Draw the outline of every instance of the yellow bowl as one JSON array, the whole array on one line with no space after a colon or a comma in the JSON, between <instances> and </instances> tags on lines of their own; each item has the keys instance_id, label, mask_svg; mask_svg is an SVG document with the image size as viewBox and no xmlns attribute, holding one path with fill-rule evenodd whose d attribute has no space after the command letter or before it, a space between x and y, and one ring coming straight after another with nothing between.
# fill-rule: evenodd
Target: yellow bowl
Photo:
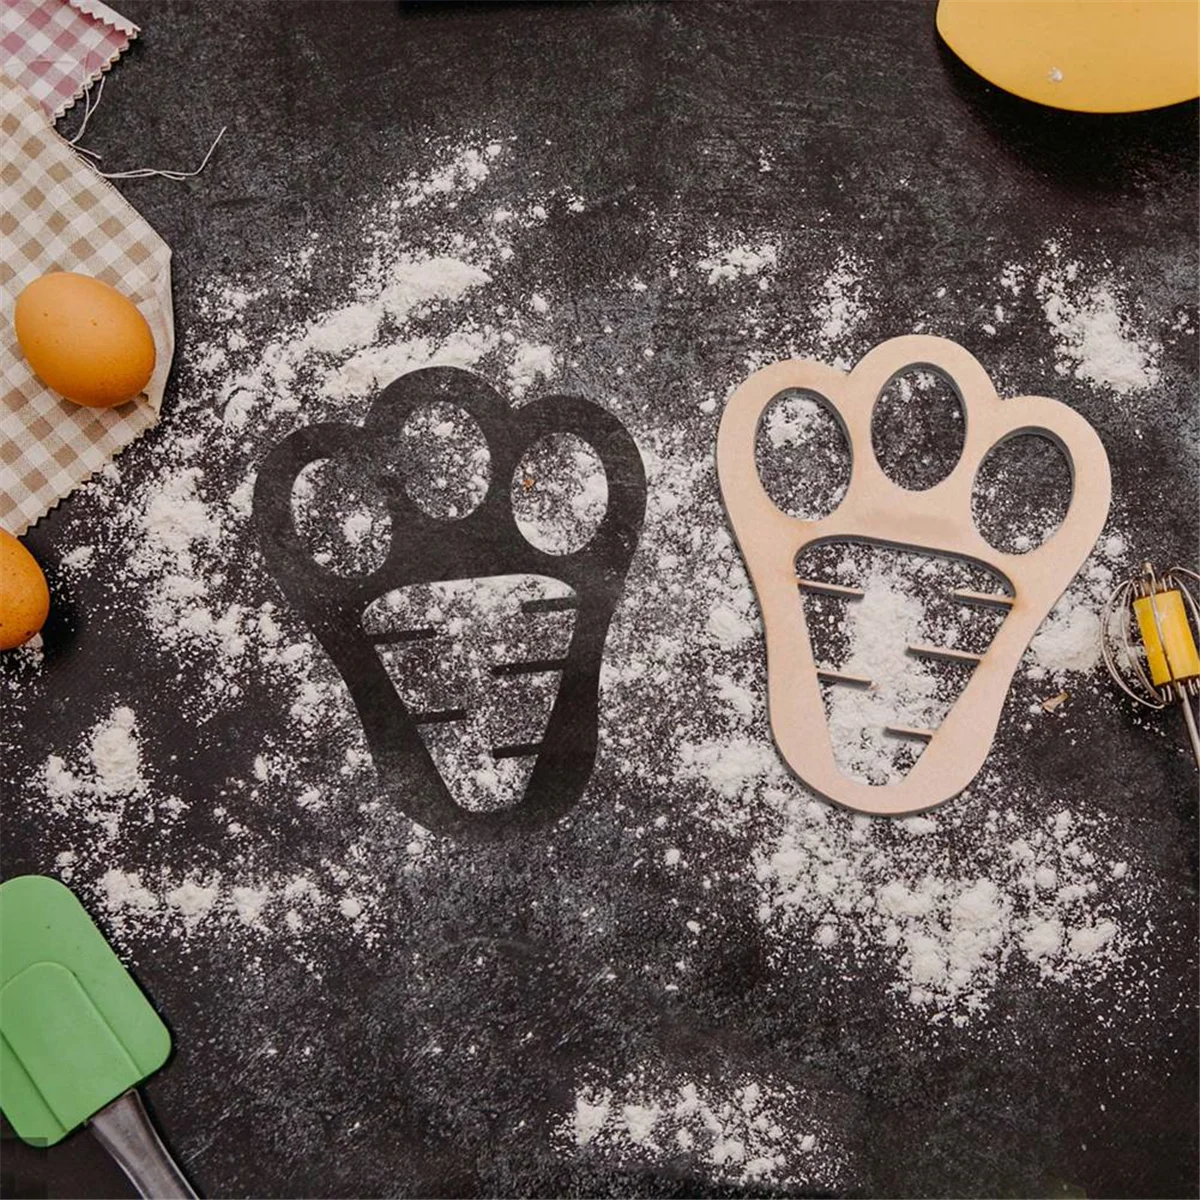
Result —
<instances>
[{"instance_id":1,"label":"yellow bowl","mask_svg":"<svg viewBox=\"0 0 1200 1200\"><path fill-rule=\"evenodd\" d=\"M940 0L936 18L937 30L948 45L969 67L992 83L1024 99L1062 109L1101 113L1131 112L1161 107L1200 96L1200 0Z\"/></svg>"}]
</instances>

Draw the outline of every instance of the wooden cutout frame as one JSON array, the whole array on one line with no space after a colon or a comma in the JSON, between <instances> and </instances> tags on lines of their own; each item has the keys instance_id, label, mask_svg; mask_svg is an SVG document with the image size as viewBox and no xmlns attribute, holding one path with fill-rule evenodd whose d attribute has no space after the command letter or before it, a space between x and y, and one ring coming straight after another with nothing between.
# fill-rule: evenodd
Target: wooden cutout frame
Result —
<instances>
[{"instance_id":1,"label":"wooden cutout frame","mask_svg":"<svg viewBox=\"0 0 1200 1200\"><path fill-rule=\"evenodd\" d=\"M1012 676L1034 633L1080 568L1104 526L1111 498L1111 476L1106 454L1098 435L1081 415L1058 401L1032 395L1001 401L984 369L964 347L940 337L913 335L894 338L872 349L849 374L814 360L784 360L758 370L739 386L724 409L717 438L717 469L723 500L760 604L766 634L768 705L773 736L785 761L805 784L833 802L864 813L899 815L930 809L957 794L973 780L988 754ZM798 553L815 542L851 539L979 561L1007 579L1014 594L1009 612L960 695L906 777L885 785L872 785L843 775L835 761L796 573ZM851 477L845 496L831 514L813 522L782 513L764 489L756 465L756 440L761 419L771 402L790 388L819 394L841 423L851 451ZM977 531L971 513L972 486L981 462L999 442L1026 432L1049 437L1063 453L1072 475L1072 496L1066 516L1054 535L1026 554L1008 554L992 548ZM896 376L913 369L928 369L946 380L959 395L966 434L958 463L946 478L922 492L904 489L886 477L872 450L871 421L879 396Z\"/></svg>"}]
</instances>

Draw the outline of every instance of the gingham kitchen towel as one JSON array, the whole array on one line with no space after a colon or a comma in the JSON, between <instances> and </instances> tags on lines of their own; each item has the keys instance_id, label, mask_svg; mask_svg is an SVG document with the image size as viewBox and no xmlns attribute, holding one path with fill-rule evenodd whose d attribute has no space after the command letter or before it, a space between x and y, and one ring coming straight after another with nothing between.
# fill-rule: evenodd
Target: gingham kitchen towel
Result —
<instances>
[{"instance_id":1,"label":"gingham kitchen towel","mask_svg":"<svg viewBox=\"0 0 1200 1200\"><path fill-rule=\"evenodd\" d=\"M174 350L169 247L109 183L84 164L54 131L40 105L11 79L0 76L0 344L0 527L18 535L156 421ZM126 294L146 317L155 339L157 362L145 393L131 402L111 410L84 408L63 399L40 382L28 366L17 345L12 322L16 296L31 280L56 269L96 276Z\"/></svg>"},{"instance_id":2,"label":"gingham kitchen towel","mask_svg":"<svg viewBox=\"0 0 1200 1200\"><path fill-rule=\"evenodd\" d=\"M62 115L112 65L139 33L138 28L98 0L0 0L0 71L27 89L53 119Z\"/></svg>"}]
</instances>

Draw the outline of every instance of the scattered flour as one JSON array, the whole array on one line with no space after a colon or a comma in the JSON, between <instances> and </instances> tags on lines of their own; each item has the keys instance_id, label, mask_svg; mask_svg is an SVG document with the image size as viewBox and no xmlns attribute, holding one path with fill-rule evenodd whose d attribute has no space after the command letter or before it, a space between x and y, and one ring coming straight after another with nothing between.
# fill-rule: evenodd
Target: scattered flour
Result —
<instances>
[{"instance_id":1,"label":"scattered flour","mask_svg":"<svg viewBox=\"0 0 1200 1200\"><path fill-rule=\"evenodd\" d=\"M763 243L756 248L746 244L715 252L711 256L701 259L696 266L704 273L709 284L714 285L744 277L755 277L764 271L776 267L778 259L778 246L770 243Z\"/></svg>"},{"instance_id":2,"label":"scattered flour","mask_svg":"<svg viewBox=\"0 0 1200 1200\"><path fill-rule=\"evenodd\" d=\"M239 868L204 872L193 868L179 874L167 867L128 869L112 865L114 857L130 851L136 830L164 839L189 807L179 799L161 791L142 773L142 746L132 709L121 705L96 724L69 760L55 754L48 757L40 785L53 812L84 825L87 832L75 838L78 848L58 852L55 861L60 878L90 892L109 929L119 938L151 925L157 937L188 936L203 930L250 926L264 933L272 929L267 917L284 918L271 902L283 891L289 898L301 894L318 903L326 892L337 899L342 921L354 918L357 930L370 945L376 937L371 912L378 904L379 880L358 880L352 897L345 891L352 877L340 868L323 863L316 879L281 875L279 867L269 865L270 850L266 842L256 848L244 825L232 821L226 830L230 847L235 847ZM311 789L295 801L300 808L311 807ZM239 872L254 878L256 883L236 882ZM361 854L361 845L351 848L351 857Z\"/></svg>"},{"instance_id":3,"label":"scattered flour","mask_svg":"<svg viewBox=\"0 0 1200 1200\"><path fill-rule=\"evenodd\" d=\"M1113 883L1113 866L1085 849L1082 838L1097 831L1098 821L1064 810L1033 830L1024 825L1015 809L990 810L973 853L978 865L972 874L962 875L948 840L931 838L929 831L914 832L910 822L894 822L886 836L878 836L868 818L847 816L817 801L786 800L784 830L776 843L760 852L756 866L761 898L760 919L775 938L776 954L785 961L809 940L847 942L860 951L873 943L895 955L901 973L894 988L911 1003L959 1026L985 1007L1001 973L1010 962L1024 957L1043 978L1089 981L1121 957L1120 932L1113 920L1095 915L1097 904L1116 905L1119 886ZM954 819L942 813L921 819L949 834Z\"/></svg>"},{"instance_id":4,"label":"scattered flour","mask_svg":"<svg viewBox=\"0 0 1200 1200\"><path fill-rule=\"evenodd\" d=\"M908 653L906 647L929 640L923 636L923 607L898 572L886 573L877 567L860 585L865 593L861 601L851 604L845 622L849 653L843 662L828 665L847 674L871 679L872 688L842 686L831 688L827 697L829 729L837 763L843 771L880 784L903 775L893 767L896 739L884 731L891 725L937 728L942 714L936 713L938 681L928 666Z\"/></svg>"},{"instance_id":5,"label":"scattered flour","mask_svg":"<svg viewBox=\"0 0 1200 1200\"><path fill-rule=\"evenodd\" d=\"M141 753L135 730L136 722L132 709L121 707L114 710L108 721L96 727L92 734L90 763L94 776L96 793L101 797L143 795L147 788L140 769Z\"/></svg>"},{"instance_id":6,"label":"scattered flour","mask_svg":"<svg viewBox=\"0 0 1200 1200\"><path fill-rule=\"evenodd\" d=\"M1048 677L1059 683L1078 681L1080 677L1096 677L1101 667L1101 615L1114 586L1131 572L1126 540L1118 533L1101 538L1082 568L1032 640L1024 664L1030 678L1038 680Z\"/></svg>"},{"instance_id":7,"label":"scattered flour","mask_svg":"<svg viewBox=\"0 0 1200 1200\"><path fill-rule=\"evenodd\" d=\"M843 255L826 277L821 289L822 295L813 308L820 324L817 332L818 345L823 357L839 368L849 370L857 355L847 353L848 345L858 327L866 317L868 310L863 300L861 283L862 265L847 255Z\"/></svg>"},{"instance_id":8,"label":"scattered flour","mask_svg":"<svg viewBox=\"0 0 1200 1200\"><path fill-rule=\"evenodd\" d=\"M773 404L766 414L765 426L771 445L777 449L805 443L818 425L822 412L821 404L809 396L800 395Z\"/></svg>"},{"instance_id":9,"label":"scattered flour","mask_svg":"<svg viewBox=\"0 0 1200 1200\"><path fill-rule=\"evenodd\" d=\"M149 796L149 786L142 772L141 751L135 715L129 707L119 706L94 726L75 760L69 764L63 757L51 754L46 760L40 782L54 812L82 819L86 824L100 828L90 836L99 839L97 845L104 846L120 835L123 820L131 808L146 816L146 801ZM169 803L165 815L172 815Z\"/></svg>"},{"instance_id":10,"label":"scattered flour","mask_svg":"<svg viewBox=\"0 0 1200 1200\"><path fill-rule=\"evenodd\" d=\"M410 177L406 184L405 206L416 207L432 199L460 196L473 190L489 176L491 163L504 149L499 142L488 143L483 150L470 146L457 151L436 171L425 177Z\"/></svg>"},{"instance_id":11,"label":"scattered flour","mask_svg":"<svg viewBox=\"0 0 1200 1200\"><path fill-rule=\"evenodd\" d=\"M1117 295L1107 281L1086 287L1079 282L1080 262L1063 260L1057 243L1047 244L1050 264L1037 280L1036 291L1056 342L1057 372L1107 388L1122 396L1152 388L1159 380L1160 343L1152 337L1138 335L1128 315L1123 312Z\"/></svg>"},{"instance_id":12,"label":"scattered flour","mask_svg":"<svg viewBox=\"0 0 1200 1200\"><path fill-rule=\"evenodd\" d=\"M1094 670L1101 660L1101 619L1096 608L1087 603L1068 599L1066 603L1058 605L1031 642L1030 654L1036 667L1062 683L1071 672L1086 674Z\"/></svg>"},{"instance_id":13,"label":"scattered flour","mask_svg":"<svg viewBox=\"0 0 1200 1200\"><path fill-rule=\"evenodd\" d=\"M552 347L546 345L524 344L517 348L508 370L508 378L513 395L523 397L534 384L553 375L555 367L555 357Z\"/></svg>"},{"instance_id":14,"label":"scattered flour","mask_svg":"<svg viewBox=\"0 0 1200 1200\"><path fill-rule=\"evenodd\" d=\"M720 1080L690 1075L675 1076L644 1064L609 1085L589 1081L576 1088L573 1110L560 1122L557 1137L577 1155L631 1169L672 1168L674 1172L738 1186L770 1184L829 1192L844 1178L848 1163L846 1152L834 1142L814 1100L793 1086L771 1079Z\"/></svg>"}]
</instances>

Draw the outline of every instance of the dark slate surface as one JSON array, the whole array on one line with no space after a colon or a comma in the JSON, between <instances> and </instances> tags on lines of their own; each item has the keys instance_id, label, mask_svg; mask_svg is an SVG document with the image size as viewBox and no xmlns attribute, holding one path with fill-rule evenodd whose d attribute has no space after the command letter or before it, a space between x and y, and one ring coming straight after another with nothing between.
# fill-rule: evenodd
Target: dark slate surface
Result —
<instances>
[{"instance_id":1,"label":"dark slate surface","mask_svg":"<svg viewBox=\"0 0 1200 1200\"><path fill-rule=\"evenodd\" d=\"M840 237L887 273L874 318L879 338L908 329L910 310L940 282L948 287L943 332L965 328L987 295L979 264L1027 257L1063 229L1108 258L1161 318L1195 306L1197 133L1195 107L1107 120L1041 111L985 87L937 44L930 3L613 5L175 4L128 0L120 6L145 32L118 69L89 141L110 162L183 161L223 123L231 127L211 173L195 184L127 183L124 191L173 247L178 338L188 343L190 298L212 270L269 264L308 230L348 220L429 132L452 139L482 127L523 131L530 170L599 199L584 236L559 227L547 252L564 293L636 267L649 214L666 207L695 225L805 228L808 214L834 213ZM136 972L176 1030L178 1055L145 1091L202 1192L210 1195L513 1194L684 1195L704 1189L695 1178L575 1169L545 1151L544 1130L516 1124L548 1101L560 1106L572 1047L658 1044L681 1062L744 1061L828 1090L837 1123L859 1159L855 1191L865 1195L1179 1196L1196 1194L1195 778L1185 757L1167 755L1116 706L1085 746L1041 739L1029 768L1082 803L1101 796L1142 844L1157 849L1163 880L1154 951L1141 966L1148 1012L1129 1035L1096 1023L1096 999L1007 990L986 1019L992 1038L946 1031L919 1050L890 1038L887 1019L848 980L818 976L772 990L764 976L761 946L732 937L710 957L693 992L667 1006L630 982L601 1007L589 996L567 948L497 935L523 925L516 902L533 874L525 848L497 852L475 894L447 898L447 921L486 902L498 907L479 968L473 943L446 943L443 981L425 993L349 952L320 986L296 966L278 965L271 1002L250 1015L224 1011L226 982L240 972L236 958L139 960ZM1194 342L1184 338L1164 347L1163 393L1142 441L1085 385L1067 381L1060 393L1097 425L1107 444L1124 513L1160 561L1188 560L1196 546ZM47 634L51 670L19 720L4 778L16 780L80 730L60 695L132 662L133 643L89 637L86 582ZM85 1133L44 1154L5 1141L5 1195L128 1196L125 1180ZM316 1038L325 1061L298 1091L286 1055L274 1062L276 1106L239 1103L239 1063L221 1030L234 1017L295 1045ZM489 1066L477 1079L432 1081L411 1047L436 1032L476 1029ZM1013 383L1035 392L1047 369L1046 331L1035 306L1025 306L1000 334L1010 363L1027 344L1034 367ZM4 874L46 867L12 789L5 796ZM716 300L688 332L736 360L735 318ZM70 499L27 539L51 566ZM150 663L133 686L147 709L167 683ZM535 1052L515 1059L509 1039L522 1028L536 1031ZM760 144L773 148L775 170L757 171ZM459 1096L448 1120L427 1098ZM188 786L204 794L203 758Z\"/></svg>"}]
</instances>

